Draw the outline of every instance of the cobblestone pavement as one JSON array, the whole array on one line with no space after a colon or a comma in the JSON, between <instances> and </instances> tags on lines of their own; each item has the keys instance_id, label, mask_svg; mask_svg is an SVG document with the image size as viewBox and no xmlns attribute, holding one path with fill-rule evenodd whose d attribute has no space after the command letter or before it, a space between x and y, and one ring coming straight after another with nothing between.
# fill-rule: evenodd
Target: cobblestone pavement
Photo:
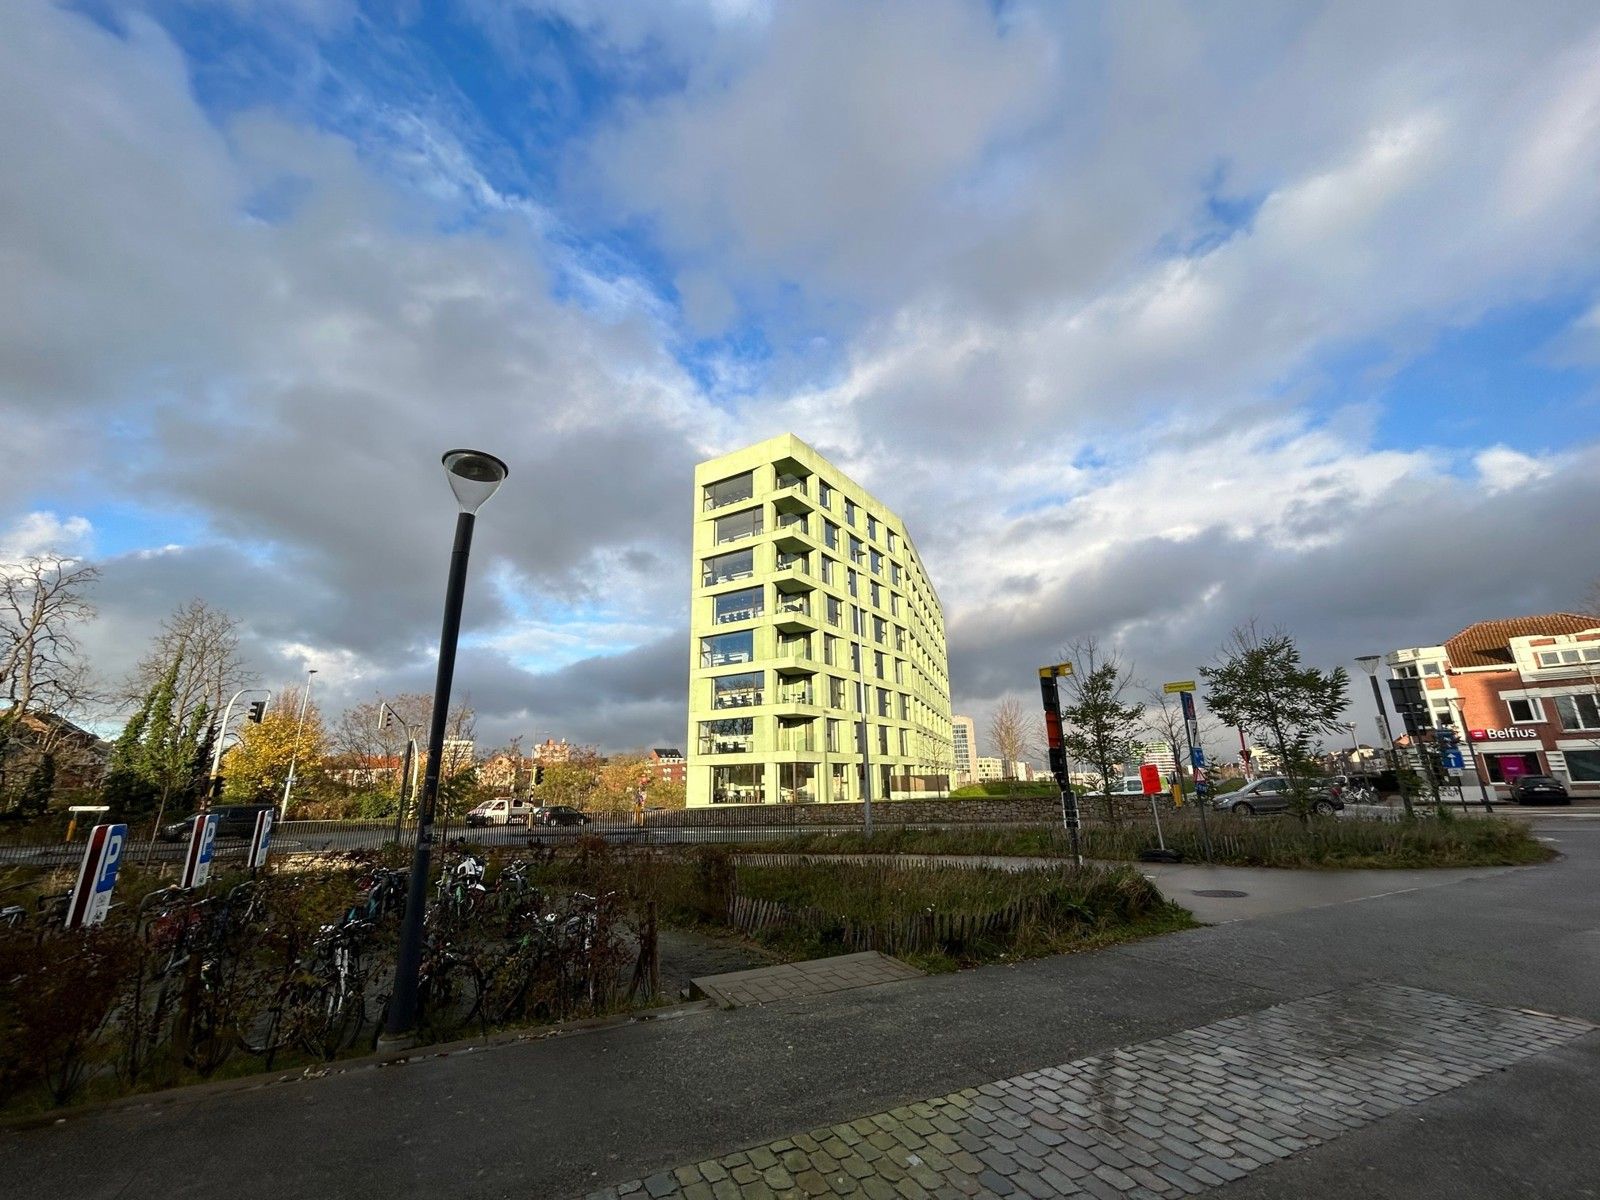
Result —
<instances>
[{"instance_id":1,"label":"cobblestone pavement","mask_svg":"<svg viewBox=\"0 0 1600 1200\"><path fill-rule=\"evenodd\" d=\"M820 995L920 977L922 972L898 960L874 951L868 951L788 964L783 964L695 979L691 983L692 994L705 996L725 1008L743 1007L787 999Z\"/></svg>"},{"instance_id":2,"label":"cobblestone pavement","mask_svg":"<svg viewBox=\"0 0 1600 1200\"><path fill-rule=\"evenodd\" d=\"M587 1200L726 1200L858 1196L873 1200L919 1200L924 1197L1088 1197L1113 1200L1194 1195L1590 1032L1584 1021L1504 1008L1406 987L1385 985L1298 1000L1060 1066L1050 1067L591 1192Z\"/></svg>"}]
</instances>

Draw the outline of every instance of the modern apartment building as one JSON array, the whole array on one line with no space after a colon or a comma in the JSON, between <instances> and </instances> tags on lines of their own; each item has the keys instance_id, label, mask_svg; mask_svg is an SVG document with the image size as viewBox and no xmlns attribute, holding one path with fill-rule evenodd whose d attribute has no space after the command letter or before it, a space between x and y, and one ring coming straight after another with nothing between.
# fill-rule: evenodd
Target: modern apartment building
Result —
<instances>
[{"instance_id":1,"label":"modern apartment building","mask_svg":"<svg viewBox=\"0 0 1600 1200\"><path fill-rule=\"evenodd\" d=\"M952 727L953 775L950 786L957 787L976 782L977 743L974 719L968 716L955 715L951 717Z\"/></svg>"},{"instance_id":2,"label":"modern apartment building","mask_svg":"<svg viewBox=\"0 0 1600 1200\"><path fill-rule=\"evenodd\" d=\"M949 776L954 768L943 613L937 595L901 519L804 442L789 433L703 463L695 471L687 805L859 801L866 786L875 800L912 789L906 776Z\"/></svg>"}]
</instances>

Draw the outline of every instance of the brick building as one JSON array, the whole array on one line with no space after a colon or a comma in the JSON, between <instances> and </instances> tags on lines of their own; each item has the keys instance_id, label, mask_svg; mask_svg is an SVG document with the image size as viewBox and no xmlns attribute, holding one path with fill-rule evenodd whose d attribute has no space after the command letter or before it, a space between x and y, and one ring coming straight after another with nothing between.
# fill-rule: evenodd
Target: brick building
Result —
<instances>
[{"instance_id":1,"label":"brick building","mask_svg":"<svg viewBox=\"0 0 1600 1200\"><path fill-rule=\"evenodd\" d=\"M649 764L656 778L664 782L683 784L686 780L687 763L681 750L674 748L653 748L649 755Z\"/></svg>"},{"instance_id":2,"label":"brick building","mask_svg":"<svg viewBox=\"0 0 1600 1200\"><path fill-rule=\"evenodd\" d=\"M1557 613L1475 623L1438 646L1395 651L1387 659L1397 677L1420 679L1434 724L1449 723L1464 733L1475 760L1467 765L1502 790L1518 775L1547 774L1564 781L1574 797L1600 798L1600 619L1580 614Z\"/></svg>"}]
</instances>

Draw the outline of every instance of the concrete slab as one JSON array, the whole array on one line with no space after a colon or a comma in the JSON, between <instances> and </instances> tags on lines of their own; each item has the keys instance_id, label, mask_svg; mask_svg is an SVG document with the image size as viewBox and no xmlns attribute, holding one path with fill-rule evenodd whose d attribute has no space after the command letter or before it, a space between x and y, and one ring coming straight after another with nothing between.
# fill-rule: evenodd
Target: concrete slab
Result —
<instances>
[{"instance_id":1,"label":"concrete slab","mask_svg":"<svg viewBox=\"0 0 1600 1200\"><path fill-rule=\"evenodd\" d=\"M723 1008L740 1008L805 997L813 997L921 977L924 973L900 961L874 950L794 963L782 964L693 979L690 986L691 996L708 998Z\"/></svg>"}]
</instances>

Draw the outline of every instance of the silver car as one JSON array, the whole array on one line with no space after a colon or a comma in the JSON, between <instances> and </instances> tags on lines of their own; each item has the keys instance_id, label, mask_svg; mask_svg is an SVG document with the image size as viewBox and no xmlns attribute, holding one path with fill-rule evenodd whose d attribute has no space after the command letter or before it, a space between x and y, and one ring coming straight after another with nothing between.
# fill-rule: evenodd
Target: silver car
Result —
<instances>
[{"instance_id":1,"label":"silver car","mask_svg":"<svg viewBox=\"0 0 1600 1200\"><path fill-rule=\"evenodd\" d=\"M1262 813L1276 813L1290 811L1293 798L1292 782L1285 776L1266 776L1252 781L1236 791L1219 796L1213 802L1214 810L1246 816ZM1332 816L1344 805L1322 779L1302 780L1310 794L1310 810L1317 815Z\"/></svg>"}]
</instances>

